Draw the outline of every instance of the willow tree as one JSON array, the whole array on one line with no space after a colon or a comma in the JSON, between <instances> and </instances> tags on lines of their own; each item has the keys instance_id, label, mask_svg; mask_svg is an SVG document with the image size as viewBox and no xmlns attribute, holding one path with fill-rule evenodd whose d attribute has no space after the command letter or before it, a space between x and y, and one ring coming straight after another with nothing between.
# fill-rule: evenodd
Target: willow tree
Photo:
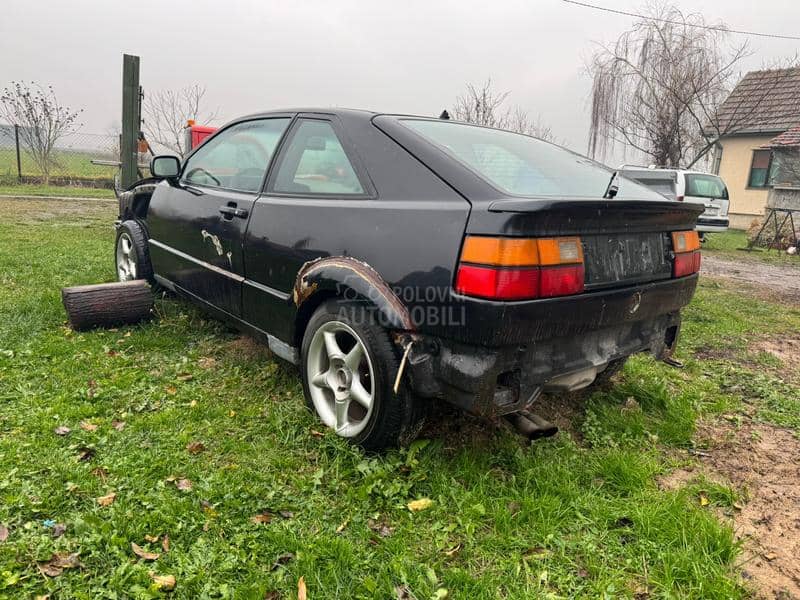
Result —
<instances>
[{"instance_id":1,"label":"willow tree","mask_svg":"<svg viewBox=\"0 0 800 600\"><path fill-rule=\"evenodd\" d=\"M648 16L641 18L612 45L601 47L592 58L589 68L592 78L591 113L589 154L601 158L618 142L640 151L656 165L672 167L694 164L714 146L707 131L717 129L715 115L737 79L737 64L750 53L746 44L729 46L725 24L709 23L698 13L685 14L671 4L653 4L648 11Z\"/></svg>"}]
</instances>

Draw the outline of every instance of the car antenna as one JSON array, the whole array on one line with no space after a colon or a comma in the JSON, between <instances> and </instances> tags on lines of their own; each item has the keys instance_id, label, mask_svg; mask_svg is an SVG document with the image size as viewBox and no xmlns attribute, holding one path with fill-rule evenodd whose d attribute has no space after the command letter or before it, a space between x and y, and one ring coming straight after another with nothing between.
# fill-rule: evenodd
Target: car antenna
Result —
<instances>
[{"instance_id":1,"label":"car antenna","mask_svg":"<svg viewBox=\"0 0 800 600\"><path fill-rule=\"evenodd\" d=\"M618 176L618 171L614 171L612 174L603 197L603 198L612 199L616 196L619 190L619 186L615 183Z\"/></svg>"},{"instance_id":2,"label":"car antenna","mask_svg":"<svg viewBox=\"0 0 800 600\"><path fill-rule=\"evenodd\" d=\"M450 116L447 110L443 110L439 117L439 119L446 120L450 120Z\"/></svg>"}]
</instances>

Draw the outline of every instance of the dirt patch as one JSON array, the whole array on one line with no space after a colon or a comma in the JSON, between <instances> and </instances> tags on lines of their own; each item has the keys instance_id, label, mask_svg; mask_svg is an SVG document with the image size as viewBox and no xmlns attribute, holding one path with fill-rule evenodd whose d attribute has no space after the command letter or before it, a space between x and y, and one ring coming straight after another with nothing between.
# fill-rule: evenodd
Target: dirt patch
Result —
<instances>
[{"instance_id":1,"label":"dirt patch","mask_svg":"<svg viewBox=\"0 0 800 600\"><path fill-rule=\"evenodd\" d=\"M74 200L45 198L41 199L27 199L1 198L0 203L0 218L4 221L12 221L26 224L39 223L56 219L70 218L92 220L101 219L110 220L116 212L117 206L116 202L112 200L99 200L79 199Z\"/></svg>"},{"instance_id":2,"label":"dirt patch","mask_svg":"<svg viewBox=\"0 0 800 600\"><path fill-rule=\"evenodd\" d=\"M272 357L272 353L266 345L259 342L253 338L245 335L241 335L235 339L225 344L225 352L240 358L245 358L249 360L255 359L268 360Z\"/></svg>"},{"instance_id":3,"label":"dirt patch","mask_svg":"<svg viewBox=\"0 0 800 600\"><path fill-rule=\"evenodd\" d=\"M713 480L730 482L735 488L743 491L745 499L731 517L738 537L744 540L743 553L739 563L743 577L754 587L759 598L778 599L800 598L800 440L789 431L769 425L747 422L739 428L725 422L699 425L697 439L708 448L697 456L700 462L696 469L679 469L659 481L663 487L671 489L681 487L701 474Z\"/></svg>"},{"instance_id":4,"label":"dirt patch","mask_svg":"<svg viewBox=\"0 0 800 600\"><path fill-rule=\"evenodd\" d=\"M705 253L702 258L701 275L723 278L754 287L758 290L765 290L793 303L800 303L800 269L794 266L773 265L754 261L740 262L718 258Z\"/></svg>"},{"instance_id":5,"label":"dirt patch","mask_svg":"<svg viewBox=\"0 0 800 600\"><path fill-rule=\"evenodd\" d=\"M695 358L699 360L732 360L737 358L735 350L731 348L710 346L699 346L691 352Z\"/></svg>"},{"instance_id":6,"label":"dirt patch","mask_svg":"<svg viewBox=\"0 0 800 600\"><path fill-rule=\"evenodd\" d=\"M764 352L774 356L793 372L800 368L800 335L796 334L788 334L776 339L761 339L757 341L751 346L750 350L755 353Z\"/></svg>"}]
</instances>

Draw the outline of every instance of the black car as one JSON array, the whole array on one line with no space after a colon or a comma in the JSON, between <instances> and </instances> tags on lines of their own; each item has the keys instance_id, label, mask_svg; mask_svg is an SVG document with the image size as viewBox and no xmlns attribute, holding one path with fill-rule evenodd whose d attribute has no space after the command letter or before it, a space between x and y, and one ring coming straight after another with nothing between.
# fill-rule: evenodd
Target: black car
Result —
<instances>
[{"instance_id":1,"label":"black car","mask_svg":"<svg viewBox=\"0 0 800 600\"><path fill-rule=\"evenodd\" d=\"M696 287L700 256L694 225L701 208L672 201L629 181L614 198L612 171L571 151L528 136L441 119L334 109L269 112L237 119L216 132L182 161L163 155L152 160L152 175L121 194L115 260L119 279L144 278L182 295L267 343L275 355L300 366L306 400L325 424L355 443L374 448L395 444L412 434L425 405L441 398L482 416L511 416L521 429L536 430L536 416L529 413L541 391L580 389L614 372L633 353L648 351L658 358L669 357L679 336L680 309L690 301Z\"/></svg>"}]
</instances>

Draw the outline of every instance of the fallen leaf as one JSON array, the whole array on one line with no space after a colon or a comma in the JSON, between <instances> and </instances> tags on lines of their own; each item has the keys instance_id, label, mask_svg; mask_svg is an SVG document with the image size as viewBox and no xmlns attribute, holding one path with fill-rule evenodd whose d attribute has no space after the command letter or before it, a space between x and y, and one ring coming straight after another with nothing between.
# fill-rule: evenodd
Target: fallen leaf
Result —
<instances>
[{"instance_id":1,"label":"fallen leaf","mask_svg":"<svg viewBox=\"0 0 800 600\"><path fill-rule=\"evenodd\" d=\"M105 507L109 506L114 503L116 496L116 492L112 492L108 494L108 495L96 498L96 501L100 506Z\"/></svg>"},{"instance_id":2,"label":"fallen leaf","mask_svg":"<svg viewBox=\"0 0 800 600\"><path fill-rule=\"evenodd\" d=\"M433 505L433 501L428 498L420 498L422 499L415 500L408 502L407 506L410 511L415 512L425 510L429 508Z\"/></svg>"},{"instance_id":3,"label":"fallen leaf","mask_svg":"<svg viewBox=\"0 0 800 600\"><path fill-rule=\"evenodd\" d=\"M143 549L135 543L132 542L131 545L132 551L139 557L145 560L150 560L150 561L158 559L161 554L149 552Z\"/></svg>"},{"instance_id":4,"label":"fallen leaf","mask_svg":"<svg viewBox=\"0 0 800 600\"><path fill-rule=\"evenodd\" d=\"M9 534L9 530L8 529L5 525L1 524L0 525L0 543L5 542L8 538Z\"/></svg>"},{"instance_id":5,"label":"fallen leaf","mask_svg":"<svg viewBox=\"0 0 800 600\"><path fill-rule=\"evenodd\" d=\"M192 491L193 486L190 480L185 478L183 478L176 481L176 488L181 491Z\"/></svg>"},{"instance_id":6,"label":"fallen leaf","mask_svg":"<svg viewBox=\"0 0 800 600\"><path fill-rule=\"evenodd\" d=\"M461 548L461 544L459 542L459 544L444 552L446 556L451 557L458 553Z\"/></svg>"},{"instance_id":7,"label":"fallen leaf","mask_svg":"<svg viewBox=\"0 0 800 600\"><path fill-rule=\"evenodd\" d=\"M115 430L119 431L123 430L126 424L124 421L112 421L112 426Z\"/></svg>"},{"instance_id":8,"label":"fallen leaf","mask_svg":"<svg viewBox=\"0 0 800 600\"><path fill-rule=\"evenodd\" d=\"M165 534L163 538L161 543L162 549L164 553L168 553L170 549L170 539L168 534Z\"/></svg>"},{"instance_id":9,"label":"fallen leaf","mask_svg":"<svg viewBox=\"0 0 800 600\"><path fill-rule=\"evenodd\" d=\"M706 506L709 504L709 500L705 493L703 492L702 491L699 495L699 501L701 506Z\"/></svg>"},{"instance_id":10,"label":"fallen leaf","mask_svg":"<svg viewBox=\"0 0 800 600\"><path fill-rule=\"evenodd\" d=\"M193 375L189 373L181 373L177 375L176 379L180 381L189 381L193 379Z\"/></svg>"},{"instance_id":11,"label":"fallen leaf","mask_svg":"<svg viewBox=\"0 0 800 600\"><path fill-rule=\"evenodd\" d=\"M81 421L80 426L84 431L92 432L98 429L98 425L92 423L88 421L84 420L85 421Z\"/></svg>"},{"instance_id":12,"label":"fallen leaf","mask_svg":"<svg viewBox=\"0 0 800 600\"><path fill-rule=\"evenodd\" d=\"M321 432L313 429L311 431L311 435L315 437L323 437L324 435L325 434Z\"/></svg>"},{"instance_id":13,"label":"fallen leaf","mask_svg":"<svg viewBox=\"0 0 800 600\"><path fill-rule=\"evenodd\" d=\"M118 355L118 352L112 349L110 349L105 353L110 357L114 357Z\"/></svg>"},{"instance_id":14,"label":"fallen leaf","mask_svg":"<svg viewBox=\"0 0 800 600\"><path fill-rule=\"evenodd\" d=\"M272 520L272 516L269 512L265 511L250 518L250 521L255 524L268 524Z\"/></svg>"},{"instance_id":15,"label":"fallen leaf","mask_svg":"<svg viewBox=\"0 0 800 600\"><path fill-rule=\"evenodd\" d=\"M292 553L286 553L278 556L275 560L270 570L274 571L287 564L292 561L296 556Z\"/></svg>"},{"instance_id":16,"label":"fallen leaf","mask_svg":"<svg viewBox=\"0 0 800 600\"><path fill-rule=\"evenodd\" d=\"M346 520L343 522L336 528L335 533L340 534L347 526L350 520Z\"/></svg>"},{"instance_id":17,"label":"fallen leaf","mask_svg":"<svg viewBox=\"0 0 800 600\"><path fill-rule=\"evenodd\" d=\"M58 523L53 526L52 537L55 538L61 537L66 531L67 527L65 524Z\"/></svg>"},{"instance_id":18,"label":"fallen leaf","mask_svg":"<svg viewBox=\"0 0 800 600\"><path fill-rule=\"evenodd\" d=\"M198 360L198 364L201 368L208 369L213 368L216 364L216 359L212 357L202 357Z\"/></svg>"},{"instance_id":19,"label":"fallen leaf","mask_svg":"<svg viewBox=\"0 0 800 600\"><path fill-rule=\"evenodd\" d=\"M229 417L235 417L237 413L236 412L235 410L230 410L229 413Z\"/></svg>"},{"instance_id":20,"label":"fallen leaf","mask_svg":"<svg viewBox=\"0 0 800 600\"><path fill-rule=\"evenodd\" d=\"M280 516L285 519L290 519L294 518L294 513L290 511L282 510L278 512Z\"/></svg>"},{"instance_id":21,"label":"fallen leaf","mask_svg":"<svg viewBox=\"0 0 800 600\"><path fill-rule=\"evenodd\" d=\"M97 467L91 471L91 474L99 478L104 482L107 480L109 473L105 468L101 467Z\"/></svg>"},{"instance_id":22,"label":"fallen leaf","mask_svg":"<svg viewBox=\"0 0 800 600\"><path fill-rule=\"evenodd\" d=\"M176 586L176 578L172 575L157 575L151 572L150 576L153 581L158 589L165 591L169 591L173 590Z\"/></svg>"},{"instance_id":23,"label":"fallen leaf","mask_svg":"<svg viewBox=\"0 0 800 600\"><path fill-rule=\"evenodd\" d=\"M368 519L368 525L370 529L376 533L381 537L385 538L391 536L393 532L392 528L385 523L376 521L372 519Z\"/></svg>"},{"instance_id":24,"label":"fallen leaf","mask_svg":"<svg viewBox=\"0 0 800 600\"><path fill-rule=\"evenodd\" d=\"M159 536L145 535L144 538L147 542L151 543L155 543L159 541Z\"/></svg>"},{"instance_id":25,"label":"fallen leaf","mask_svg":"<svg viewBox=\"0 0 800 600\"><path fill-rule=\"evenodd\" d=\"M66 569L78 568L82 566L77 553L54 553L49 561L38 564L40 571L44 574L50 577L58 577Z\"/></svg>"},{"instance_id":26,"label":"fallen leaf","mask_svg":"<svg viewBox=\"0 0 800 600\"><path fill-rule=\"evenodd\" d=\"M90 460L94 457L95 453L95 449L87 446L82 446L78 448L78 455L77 457L78 461L83 462Z\"/></svg>"},{"instance_id":27,"label":"fallen leaf","mask_svg":"<svg viewBox=\"0 0 800 600\"><path fill-rule=\"evenodd\" d=\"M297 593L298 600L307 600L307 593L305 581L303 576L301 576L298 581L298 595Z\"/></svg>"},{"instance_id":28,"label":"fallen leaf","mask_svg":"<svg viewBox=\"0 0 800 600\"><path fill-rule=\"evenodd\" d=\"M64 426L59 426L54 429L54 433L61 436L65 436L69 434L72 430L68 427Z\"/></svg>"},{"instance_id":29,"label":"fallen leaf","mask_svg":"<svg viewBox=\"0 0 800 600\"><path fill-rule=\"evenodd\" d=\"M170 395L174 395L177 393L177 389L175 386L169 385L165 388L166 393Z\"/></svg>"},{"instance_id":30,"label":"fallen leaf","mask_svg":"<svg viewBox=\"0 0 800 600\"><path fill-rule=\"evenodd\" d=\"M763 555L766 560L770 561L774 561L779 556L774 552L769 552Z\"/></svg>"},{"instance_id":31,"label":"fallen leaf","mask_svg":"<svg viewBox=\"0 0 800 600\"><path fill-rule=\"evenodd\" d=\"M186 445L186 450L191 454L197 454L205 450L205 447L203 443L199 441L192 441Z\"/></svg>"}]
</instances>

